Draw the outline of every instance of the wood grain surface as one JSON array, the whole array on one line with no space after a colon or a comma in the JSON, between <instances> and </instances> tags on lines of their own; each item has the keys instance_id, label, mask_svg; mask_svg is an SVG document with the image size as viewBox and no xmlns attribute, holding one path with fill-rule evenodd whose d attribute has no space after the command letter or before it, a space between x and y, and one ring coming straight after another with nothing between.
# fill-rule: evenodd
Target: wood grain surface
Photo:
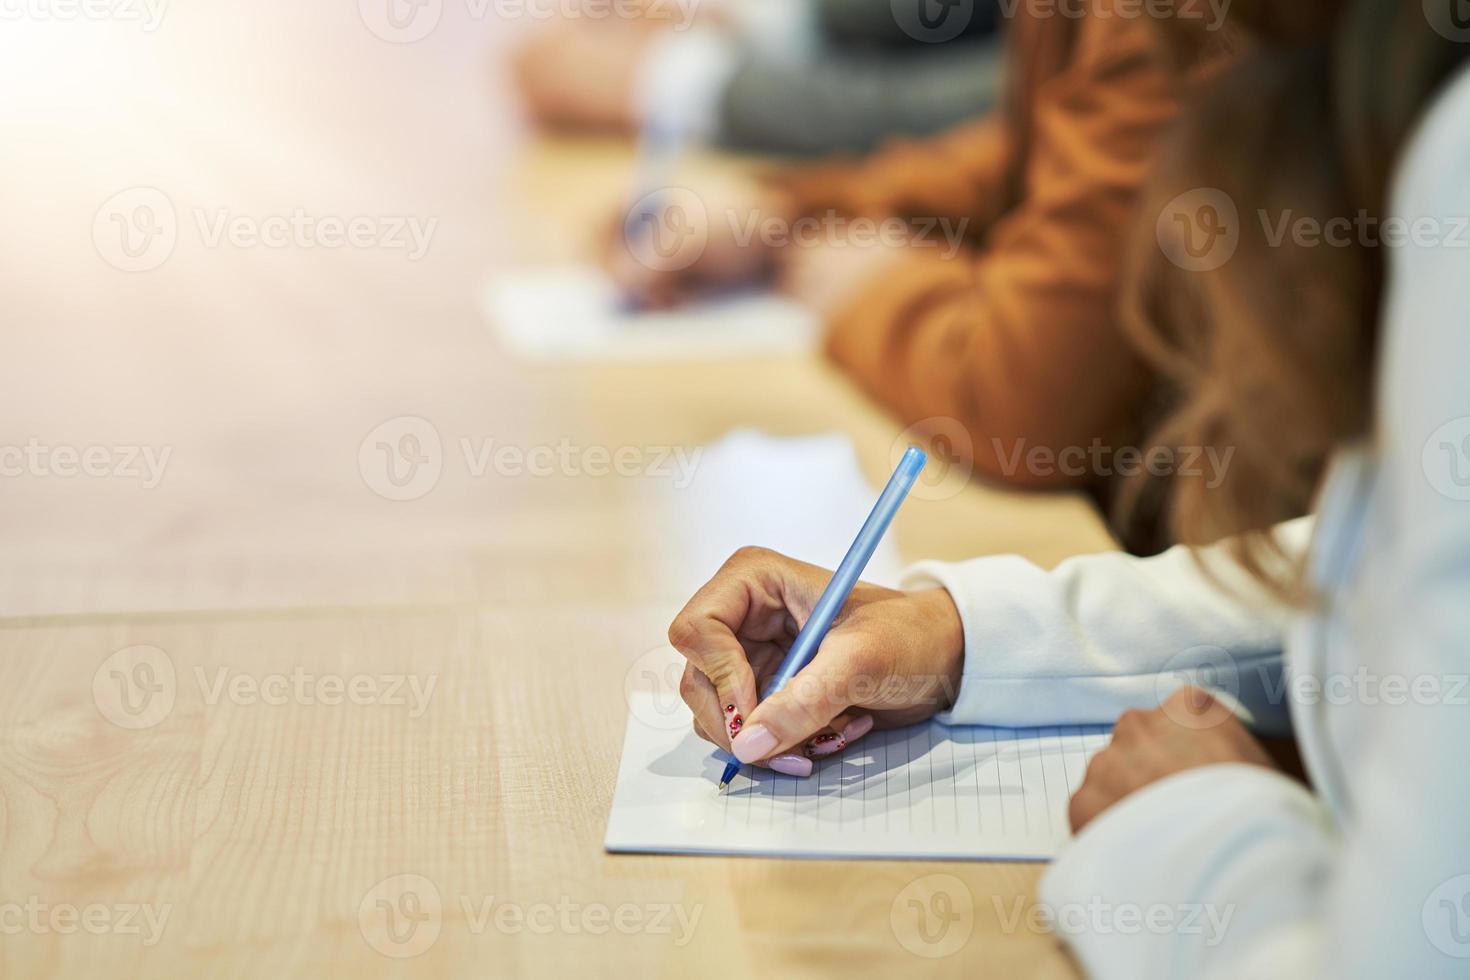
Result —
<instances>
[{"instance_id":1,"label":"wood grain surface","mask_svg":"<svg viewBox=\"0 0 1470 980\"><path fill-rule=\"evenodd\" d=\"M699 447L742 425L780 434L848 432L872 481L885 477L899 428L818 359L606 366L521 365L499 350L477 311L477 294L491 269L587 257L633 166L624 144L531 140L515 118L500 57L508 34L452 5L431 37L394 45L365 33L352 4L206 4L172 11L155 35L109 41L82 59L41 48L0 147L12 221L28 233L0 238L9 353L0 362L0 444L170 448L166 478L149 489L128 478L68 479L33 471L4 479L0 568L0 977L13 978L896 976L1073 977L1055 939L1026 925L1037 866L609 856L600 849L626 714L624 677L638 656L659 645L688 584L668 576L661 558L680 546L660 520L665 488L637 478L478 476L453 463L462 438L520 446ZM1075 496L1023 496L976 485L906 507L893 532L907 559L1018 552L1045 564L1112 545L1094 512ZM438 219L431 251L418 262L380 250L238 249L201 240L195 210L263 216L301 207L314 214L406 214ZM165 189L180 215L179 245L161 268L128 274L101 262L89 235L99 203L139 184ZM446 443L443 477L422 499L396 503L373 493L358 452L374 427L406 415L429 419Z\"/></svg>"}]
</instances>

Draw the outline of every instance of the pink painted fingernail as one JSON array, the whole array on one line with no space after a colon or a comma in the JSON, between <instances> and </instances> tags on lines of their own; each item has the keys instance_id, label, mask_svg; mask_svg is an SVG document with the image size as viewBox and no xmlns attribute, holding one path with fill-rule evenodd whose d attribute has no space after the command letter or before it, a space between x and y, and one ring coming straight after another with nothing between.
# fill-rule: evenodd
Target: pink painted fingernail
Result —
<instances>
[{"instance_id":1,"label":"pink painted fingernail","mask_svg":"<svg viewBox=\"0 0 1470 980\"><path fill-rule=\"evenodd\" d=\"M732 739L739 734L743 726L743 717L737 712L736 707L732 702L724 706L724 714L728 732Z\"/></svg>"},{"instance_id":2,"label":"pink painted fingernail","mask_svg":"<svg viewBox=\"0 0 1470 980\"><path fill-rule=\"evenodd\" d=\"M867 734L874 727L874 718L870 715L862 715L850 721L841 733L846 742L852 742Z\"/></svg>"},{"instance_id":3,"label":"pink painted fingernail","mask_svg":"<svg viewBox=\"0 0 1470 980\"><path fill-rule=\"evenodd\" d=\"M807 755L816 758L830 755L842 750L846 744L844 737L834 732L825 732L809 740L806 747Z\"/></svg>"},{"instance_id":4,"label":"pink painted fingernail","mask_svg":"<svg viewBox=\"0 0 1470 980\"><path fill-rule=\"evenodd\" d=\"M810 776L813 770L813 763L809 759L796 755L783 755L770 760L769 766L773 770L788 775L798 777L805 777Z\"/></svg>"},{"instance_id":5,"label":"pink painted fingernail","mask_svg":"<svg viewBox=\"0 0 1470 980\"><path fill-rule=\"evenodd\" d=\"M740 731L732 741L732 751L741 762L749 763L758 761L768 756L778 743L776 736L763 725L756 724Z\"/></svg>"}]
</instances>

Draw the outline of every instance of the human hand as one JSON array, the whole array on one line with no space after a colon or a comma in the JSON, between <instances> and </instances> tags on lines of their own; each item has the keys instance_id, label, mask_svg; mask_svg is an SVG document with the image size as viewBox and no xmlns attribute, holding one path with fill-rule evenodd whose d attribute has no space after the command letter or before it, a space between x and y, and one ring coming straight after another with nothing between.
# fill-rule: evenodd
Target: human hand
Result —
<instances>
[{"instance_id":1,"label":"human hand","mask_svg":"<svg viewBox=\"0 0 1470 980\"><path fill-rule=\"evenodd\" d=\"M597 21L569 19L550 23L521 43L512 60L516 85L532 120L551 128L627 133L637 128L634 98L635 83L653 34L644 22Z\"/></svg>"},{"instance_id":2,"label":"human hand","mask_svg":"<svg viewBox=\"0 0 1470 980\"><path fill-rule=\"evenodd\" d=\"M791 247L783 264L781 289L828 322L853 302L865 286L884 277L887 270L903 260L908 251L905 247L881 241L861 242L816 241Z\"/></svg>"},{"instance_id":3,"label":"human hand","mask_svg":"<svg viewBox=\"0 0 1470 980\"><path fill-rule=\"evenodd\" d=\"M923 720L948 707L958 690L964 649L963 629L956 607L944 589L905 593L862 583L854 589L811 663L785 689L757 705L758 692L775 670L832 577L827 571L762 548L747 548L735 553L686 605L669 628L669 640L688 660L679 691L694 713L694 732L748 763L758 763L789 775L806 776L812 772L814 759L837 752L875 727L897 727Z\"/></svg>"},{"instance_id":4,"label":"human hand","mask_svg":"<svg viewBox=\"0 0 1470 980\"><path fill-rule=\"evenodd\" d=\"M1128 710L1117 721L1111 743L1092 758L1081 786L1071 799L1069 814L1073 830L1078 831L1119 801L1153 783L1188 769L1222 763L1242 763L1275 768L1270 757L1233 713L1206 691L1193 686L1174 692L1157 710Z\"/></svg>"},{"instance_id":5,"label":"human hand","mask_svg":"<svg viewBox=\"0 0 1470 980\"><path fill-rule=\"evenodd\" d=\"M629 297L646 308L665 309L685 303L697 296L769 279L781 263L785 231L791 227L795 209L789 197L748 177L709 178L696 189L672 188L656 191L662 210L645 220L631 219L624 208L610 221L602 259L609 273Z\"/></svg>"}]
</instances>

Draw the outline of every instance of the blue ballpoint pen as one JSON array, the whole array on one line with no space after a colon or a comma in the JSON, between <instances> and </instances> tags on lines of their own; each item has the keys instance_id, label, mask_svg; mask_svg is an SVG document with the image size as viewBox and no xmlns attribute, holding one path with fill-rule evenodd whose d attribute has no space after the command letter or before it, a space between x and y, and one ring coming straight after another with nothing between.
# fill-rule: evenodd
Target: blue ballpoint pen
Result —
<instances>
[{"instance_id":1,"label":"blue ballpoint pen","mask_svg":"<svg viewBox=\"0 0 1470 980\"><path fill-rule=\"evenodd\" d=\"M890 524L927 462L926 453L911 445L905 452L856 538L820 597L809 619L803 626L760 696L762 700L782 690L815 656L838 613L844 605ZM724 791L741 767L741 762L733 759L726 765L718 790Z\"/></svg>"},{"instance_id":2,"label":"blue ballpoint pen","mask_svg":"<svg viewBox=\"0 0 1470 980\"><path fill-rule=\"evenodd\" d=\"M658 235L657 226L663 214L670 179L683 142L679 128L648 120L640 133L637 173L633 187L634 199L622 226L624 245L635 261L642 261L639 249L656 247L653 242ZM635 313L641 311L642 303L635 295L625 294L620 302L624 313Z\"/></svg>"}]
</instances>

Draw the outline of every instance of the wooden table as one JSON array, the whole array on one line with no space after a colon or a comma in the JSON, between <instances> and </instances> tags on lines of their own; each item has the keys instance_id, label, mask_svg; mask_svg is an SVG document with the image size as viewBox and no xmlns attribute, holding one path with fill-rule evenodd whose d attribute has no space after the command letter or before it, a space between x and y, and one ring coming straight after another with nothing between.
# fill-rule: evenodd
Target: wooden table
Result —
<instances>
[{"instance_id":1,"label":"wooden table","mask_svg":"<svg viewBox=\"0 0 1470 980\"><path fill-rule=\"evenodd\" d=\"M321 53L361 91L346 103L341 74L270 51L278 36L230 57L275 66L290 84L220 106L203 133L116 95L152 126L111 171L53 165L41 142L7 141L0 158L18 191L50 194L27 251L0 255L20 276L4 286L18 349L0 368L6 444L145 444L174 448L167 479L146 493L129 480L7 479L0 609L0 977L833 976L1072 977L1074 970L1053 939L1016 921L1039 873L1036 865L794 861L608 856L600 849L624 725L623 675L637 657L658 644L687 587L661 573L658 498L642 480L569 476L476 478L453 465L423 499L394 503L370 491L357 460L366 434L405 414L430 419L449 445L466 435L518 445L701 446L740 424L780 434L847 431L871 480L885 476L898 428L817 359L604 367L518 365L496 349L474 306L478 283L493 265L587 253L587 215L620 190L630 162L624 147L521 144L505 119L465 136L473 111L429 98L481 76L483 49L444 29L408 53L385 46ZM146 180L167 185L176 203L223 201L242 211L284 205L437 214L442 222L431 256L415 266L379 253L236 252L184 241L164 268L131 277L100 265L84 232L106 192ZM1045 564L1112 544L1094 513L1075 496L1020 496L975 486L904 510L894 533L907 558L1017 551ZM159 35L161 64L183 57L202 27L181 15L178 40ZM279 128L252 137L249 166L228 132L266 118ZM295 15L346 31L337 11Z\"/></svg>"}]
</instances>

